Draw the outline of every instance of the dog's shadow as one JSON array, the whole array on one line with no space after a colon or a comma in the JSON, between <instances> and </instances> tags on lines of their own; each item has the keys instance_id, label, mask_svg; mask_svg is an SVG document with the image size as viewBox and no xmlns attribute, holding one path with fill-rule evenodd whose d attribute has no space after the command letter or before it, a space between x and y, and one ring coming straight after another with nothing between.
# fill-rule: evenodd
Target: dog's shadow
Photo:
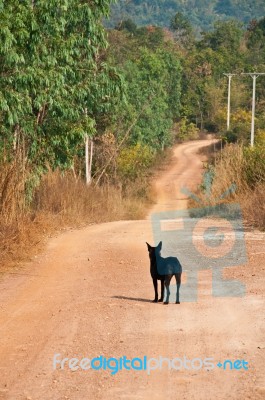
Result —
<instances>
[{"instance_id":1,"label":"dog's shadow","mask_svg":"<svg viewBox=\"0 0 265 400\"><path fill-rule=\"evenodd\" d=\"M152 301L152 300L140 298L129 297L125 296L112 296L112 298L123 300L127 300L141 302L146 302L151 303Z\"/></svg>"}]
</instances>

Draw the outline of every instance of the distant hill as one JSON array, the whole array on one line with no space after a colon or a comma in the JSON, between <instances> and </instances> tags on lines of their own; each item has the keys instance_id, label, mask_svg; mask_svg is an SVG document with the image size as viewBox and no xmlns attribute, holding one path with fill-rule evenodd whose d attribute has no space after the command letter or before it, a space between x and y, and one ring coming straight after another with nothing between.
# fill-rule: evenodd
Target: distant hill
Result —
<instances>
[{"instance_id":1,"label":"distant hill","mask_svg":"<svg viewBox=\"0 0 265 400\"><path fill-rule=\"evenodd\" d=\"M106 23L110 27L114 27L122 20L131 18L138 26L149 25L154 25L168 27L171 19L177 12L183 13L190 21L198 33L200 30L210 30L213 26L214 22L218 20L236 19L246 24L252 19L265 16L265 0L118 0L112 7L111 19Z\"/></svg>"}]
</instances>

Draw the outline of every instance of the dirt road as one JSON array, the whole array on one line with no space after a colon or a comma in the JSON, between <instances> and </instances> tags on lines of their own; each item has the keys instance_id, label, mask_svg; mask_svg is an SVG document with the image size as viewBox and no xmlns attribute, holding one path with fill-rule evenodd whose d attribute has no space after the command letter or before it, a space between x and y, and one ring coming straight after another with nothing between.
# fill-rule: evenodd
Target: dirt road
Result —
<instances>
[{"instance_id":1,"label":"dirt road","mask_svg":"<svg viewBox=\"0 0 265 400\"><path fill-rule=\"evenodd\" d=\"M239 298L228 297L220 298L212 297L212 270L199 272L198 301L167 305L150 303L153 296L152 283L149 274L149 263L145 241L153 242L150 214L145 221L122 221L90 226L81 230L68 231L50 240L45 251L15 274L8 274L0 283L0 331L1 335L0 358L0 399L55 400L146 399L150 400L179 399L265 399L264 367L265 345L264 315L265 259L264 249L265 233L255 232L246 232L248 259L247 265L227 269L224 276L239 279L246 284L247 296ZM199 141L181 145L176 148L174 162L157 180L158 201L153 210L184 209L186 205L185 195L180 194L180 187L187 185L190 189L199 182L202 170L202 163L196 151L209 142ZM138 357L178 359L175 363L176 368L169 370L165 359L162 369L152 371L122 370L111 376L111 370L77 370L53 368L54 353L64 358L119 357L126 356L129 360ZM227 359L248 361L248 370L243 369L218 368L216 364ZM214 358L215 368L200 368L200 360L184 364L185 356L186 360Z\"/></svg>"}]
</instances>

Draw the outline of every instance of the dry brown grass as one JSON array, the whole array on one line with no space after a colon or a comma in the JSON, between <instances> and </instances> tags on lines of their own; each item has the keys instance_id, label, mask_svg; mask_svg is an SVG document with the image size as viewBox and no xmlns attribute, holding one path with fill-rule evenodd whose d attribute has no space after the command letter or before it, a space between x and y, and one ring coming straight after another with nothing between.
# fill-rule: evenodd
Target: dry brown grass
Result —
<instances>
[{"instance_id":1,"label":"dry brown grass","mask_svg":"<svg viewBox=\"0 0 265 400\"><path fill-rule=\"evenodd\" d=\"M0 233L1 271L5 270L7 266L14 265L19 261L27 259L38 251L46 238L56 231L72 227L79 227L94 223L128 219L139 219L143 218L150 202L148 179L144 178L127 185L117 187L106 185L102 187L88 186L81 180L76 180L70 172L63 174L58 171L46 173L35 192L30 206L28 208L24 199L25 195L19 177L19 172L14 165L6 165L1 168L0 192L2 196L0 215L1 216Z\"/></svg>"},{"instance_id":2,"label":"dry brown grass","mask_svg":"<svg viewBox=\"0 0 265 400\"><path fill-rule=\"evenodd\" d=\"M255 183L247 178L250 172L252 177L253 175L250 158L245 156L242 145L227 145L224 150L220 153L214 169L215 176L213 180L211 191L211 195L208 199L203 191L199 191L198 196L204 205L214 205L222 203L228 203L235 202L240 204L244 216L245 222L248 226L258 227L260 229L265 229L265 183L264 168L262 159L255 163L255 175L254 179ZM221 197L234 182L236 185L236 192L220 201ZM197 207L198 205L191 201L189 207Z\"/></svg>"},{"instance_id":3,"label":"dry brown grass","mask_svg":"<svg viewBox=\"0 0 265 400\"><path fill-rule=\"evenodd\" d=\"M85 226L91 224L119 220L130 220L143 218L154 201L155 195L151 183L155 176L163 172L172 159L172 151L169 149L156 157L155 165L144 175L132 182L124 182L115 186L105 184L100 187L88 186L80 179L76 179L71 172L62 173L58 171L47 173L40 182L35 178L35 184L38 188L31 194L26 192L26 187L24 183L27 175L23 172L18 160L12 164L0 164L0 215L1 219L0 228L0 252L1 256L0 273L10 267L16 266L18 262L27 260L41 249L45 241L55 232L66 229Z\"/></svg>"},{"instance_id":4,"label":"dry brown grass","mask_svg":"<svg viewBox=\"0 0 265 400\"><path fill-rule=\"evenodd\" d=\"M262 230L265 230L265 184L258 184L254 190L249 188L244 191L246 192L241 192L237 197L238 201L241 205L243 212L245 218L248 224L254 227L256 227Z\"/></svg>"},{"instance_id":5,"label":"dry brown grass","mask_svg":"<svg viewBox=\"0 0 265 400\"><path fill-rule=\"evenodd\" d=\"M24 198L23 194L25 185L26 175L25 171L19 159L17 158L11 163L3 163L0 167L0 208L1 222L8 223L9 221L13 221L20 216L24 209Z\"/></svg>"}]
</instances>

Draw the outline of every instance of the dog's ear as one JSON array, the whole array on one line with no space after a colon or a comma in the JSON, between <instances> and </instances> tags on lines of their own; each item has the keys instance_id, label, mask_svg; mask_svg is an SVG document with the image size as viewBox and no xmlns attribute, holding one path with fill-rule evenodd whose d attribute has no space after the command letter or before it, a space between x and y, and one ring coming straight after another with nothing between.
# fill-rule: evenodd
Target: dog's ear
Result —
<instances>
[{"instance_id":1,"label":"dog's ear","mask_svg":"<svg viewBox=\"0 0 265 400\"><path fill-rule=\"evenodd\" d=\"M149 252L152 248L152 246L151 246L146 242L148 250Z\"/></svg>"},{"instance_id":2,"label":"dog's ear","mask_svg":"<svg viewBox=\"0 0 265 400\"><path fill-rule=\"evenodd\" d=\"M160 241L157 247L160 251L162 248L162 241Z\"/></svg>"}]
</instances>

